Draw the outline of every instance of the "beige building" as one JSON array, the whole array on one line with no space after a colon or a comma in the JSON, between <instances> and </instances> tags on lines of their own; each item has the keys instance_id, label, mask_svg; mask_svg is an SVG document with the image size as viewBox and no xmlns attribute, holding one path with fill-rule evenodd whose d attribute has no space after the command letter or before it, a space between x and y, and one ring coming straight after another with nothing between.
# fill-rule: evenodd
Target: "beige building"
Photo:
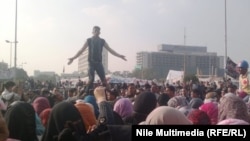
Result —
<instances>
[{"instance_id":1,"label":"beige building","mask_svg":"<svg viewBox=\"0 0 250 141\"><path fill-rule=\"evenodd\" d=\"M189 74L210 75L223 76L224 72L223 65L224 67L224 57L222 56L218 56L217 53L213 52L207 52L207 47L199 46L192 46L176 45L166 44L162 44L158 46L158 51L156 52L139 52L138 51L136 61L137 59L136 65L143 69L150 69L154 71L160 77L164 77L168 74L169 70L185 71L185 74Z\"/></svg>"}]
</instances>

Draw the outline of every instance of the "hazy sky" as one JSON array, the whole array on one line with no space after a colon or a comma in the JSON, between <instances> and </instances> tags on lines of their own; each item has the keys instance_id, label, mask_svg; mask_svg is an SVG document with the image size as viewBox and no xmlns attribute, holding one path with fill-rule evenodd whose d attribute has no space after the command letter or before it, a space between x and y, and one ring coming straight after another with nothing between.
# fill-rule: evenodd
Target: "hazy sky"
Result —
<instances>
[{"instance_id":1,"label":"hazy sky","mask_svg":"<svg viewBox=\"0 0 250 141\"><path fill-rule=\"evenodd\" d=\"M33 70L48 71L54 71L61 75L64 65L66 74L77 71L77 59L71 65L67 65L68 58L73 56L80 49L87 38L92 36L92 28L95 24L101 27L101 37L107 41L111 48L117 52L126 56L127 62L110 54L109 55L109 70L114 71L133 70L136 62L136 53L140 51L157 51L157 45L162 44L173 44L184 45L184 33L186 33L186 45L207 46L209 52L217 52L220 56L225 56L225 0L18 0L17 21L17 67L22 67L27 71L29 75L33 75ZM233 61L238 62L243 59L250 61L250 0L227 0L227 55L231 57ZM10 44L6 43L5 40L15 41L15 4L16 0L0 0L0 61L10 63ZM14 66L14 44L12 44L12 66Z\"/></svg>"}]
</instances>

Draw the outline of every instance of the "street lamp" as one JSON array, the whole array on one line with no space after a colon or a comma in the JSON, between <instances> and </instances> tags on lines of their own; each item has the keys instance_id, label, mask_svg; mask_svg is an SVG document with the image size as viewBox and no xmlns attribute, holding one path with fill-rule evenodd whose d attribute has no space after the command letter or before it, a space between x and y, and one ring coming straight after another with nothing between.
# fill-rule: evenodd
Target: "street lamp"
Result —
<instances>
[{"instance_id":1,"label":"street lamp","mask_svg":"<svg viewBox=\"0 0 250 141\"><path fill-rule=\"evenodd\" d=\"M6 43L10 43L10 61L9 68L11 68L12 58L12 43L19 43L16 41L17 42L13 41L6 40L5 39Z\"/></svg>"},{"instance_id":2,"label":"street lamp","mask_svg":"<svg viewBox=\"0 0 250 141\"><path fill-rule=\"evenodd\" d=\"M14 80L16 80L16 69L17 65L16 67L17 57L17 0L16 0L15 11L15 43L14 41L15 45L15 52L14 57L15 55L14 60Z\"/></svg>"},{"instance_id":3,"label":"street lamp","mask_svg":"<svg viewBox=\"0 0 250 141\"><path fill-rule=\"evenodd\" d=\"M224 1L225 3L224 2L225 6L225 50L224 63L225 61L224 68L224 76L227 81L227 75L225 69L226 69L227 59L227 0Z\"/></svg>"}]
</instances>

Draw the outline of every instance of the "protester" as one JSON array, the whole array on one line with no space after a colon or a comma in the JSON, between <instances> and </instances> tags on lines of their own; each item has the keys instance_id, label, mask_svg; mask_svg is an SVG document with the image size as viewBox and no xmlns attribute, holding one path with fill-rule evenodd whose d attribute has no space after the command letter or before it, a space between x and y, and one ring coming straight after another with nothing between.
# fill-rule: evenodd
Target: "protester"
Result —
<instances>
[{"instance_id":1,"label":"protester","mask_svg":"<svg viewBox=\"0 0 250 141\"><path fill-rule=\"evenodd\" d=\"M102 85L106 86L107 84L105 76L104 68L102 62L102 55L103 47L109 51L112 54L126 61L126 59L124 55L121 55L116 52L112 49L110 47L107 42L103 39L99 37L100 33L100 27L98 26L94 26L93 29L92 33L93 35L92 37L87 39L83 46L76 54L76 55L70 58L69 59L68 65L69 65L84 52L87 48L88 46L88 62L89 66L88 71L89 80L88 85L85 92L88 93L90 89L94 89L93 84L95 77L95 70L98 75L99 76L102 83Z\"/></svg>"}]
</instances>

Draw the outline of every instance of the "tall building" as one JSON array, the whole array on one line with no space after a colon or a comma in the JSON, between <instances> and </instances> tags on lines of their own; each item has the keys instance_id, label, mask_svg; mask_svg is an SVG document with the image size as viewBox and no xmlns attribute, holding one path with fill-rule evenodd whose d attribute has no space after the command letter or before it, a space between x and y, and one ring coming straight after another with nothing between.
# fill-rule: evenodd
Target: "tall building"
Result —
<instances>
[{"instance_id":1,"label":"tall building","mask_svg":"<svg viewBox=\"0 0 250 141\"><path fill-rule=\"evenodd\" d=\"M8 70L8 64L4 62L0 62L0 70L4 71Z\"/></svg>"},{"instance_id":2,"label":"tall building","mask_svg":"<svg viewBox=\"0 0 250 141\"><path fill-rule=\"evenodd\" d=\"M83 53L83 54L79 56L78 63L78 72L81 73L87 74L88 72L88 47ZM105 72L108 72L108 52L105 47L104 49L103 47L102 57L102 61Z\"/></svg>"},{"instance_id":3,"label":"tall building","mask_svg":"<svg viewBox=\"0 0 250 141\"><path fill-rule=\"evenodd\" d=\"M14 78L14 69L10 68L8 68L8 64L2 61L1 63L0 61L0 80L3 80L10 79Z\"/></svg>"},{"instance_id":4,"label":"tall building","mask_svg":"<svg viewBox=\"0 0 250 141\"><path fill-rule=\"evenodd\" d=\"M138 52L137 55L137 60L136 65L143 69L150 69L154 72L157 73L160 78L162 77L166 77L169 71L169 70L173 70L184 71L186 75L187 74L191 75L192 74L204 75L223 76L224 72L223 65L224 67L224 57L222 56L217 56L217 53L213 52L207 52L207 47L201 46L192 46L176 45L166 44L162 44L158 46L158 51L156 52Z\"/></svg>"}]
</instances>

